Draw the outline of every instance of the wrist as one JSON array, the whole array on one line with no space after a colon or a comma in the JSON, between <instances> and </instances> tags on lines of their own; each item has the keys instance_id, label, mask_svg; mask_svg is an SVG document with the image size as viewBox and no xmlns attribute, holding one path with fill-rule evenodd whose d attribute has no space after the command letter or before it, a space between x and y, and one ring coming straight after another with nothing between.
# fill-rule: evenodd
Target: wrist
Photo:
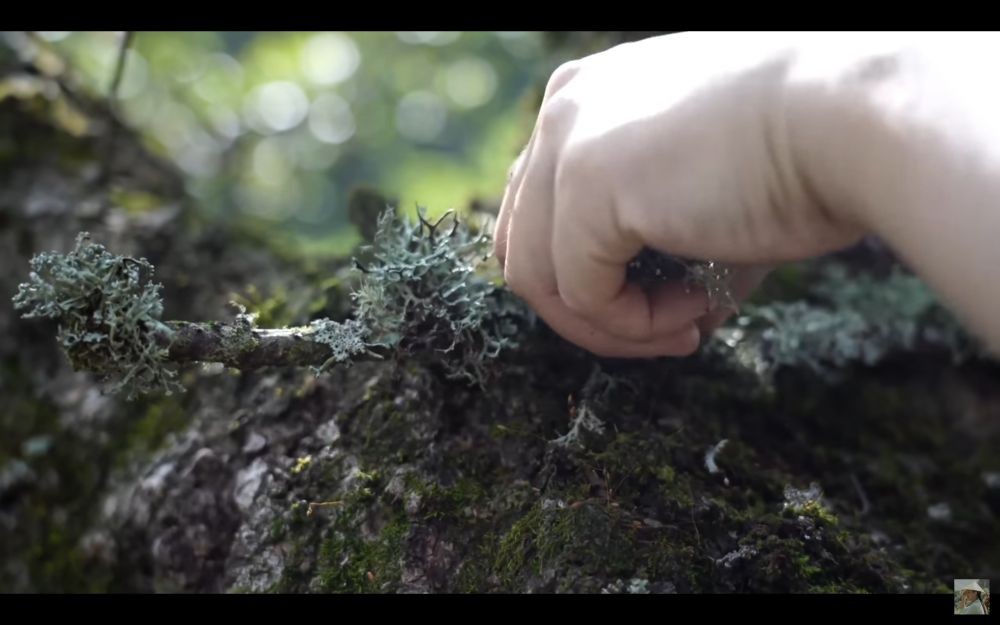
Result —
<instances>
[{"instance_id":1,"label":"wrist","mask_svg":"<svg viewBox=\"0 0 1000 625\"><path fill-rule=\"evenodd\" d=\"M985 39L945 49L936 38L858 63L853 69L824 80L799 81L790 88L790 132L798 156L802 179L834 219L853 224L884 239L958 314L961 319L996 348L1000 347L1000 328L994 320L1000 315L1000 296L980 287L992 281L993 269L1000 261L995 240L1000 224L1000 90L988 80L988 57L980 48L997 47Z\"/></svg>"}]
</instances>

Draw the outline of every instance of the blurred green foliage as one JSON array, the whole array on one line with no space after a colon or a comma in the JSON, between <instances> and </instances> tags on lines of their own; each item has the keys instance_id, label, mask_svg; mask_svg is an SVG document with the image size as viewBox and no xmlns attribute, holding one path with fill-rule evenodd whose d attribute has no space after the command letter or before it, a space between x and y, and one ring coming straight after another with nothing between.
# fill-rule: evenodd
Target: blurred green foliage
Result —
<instances>
[{"instance_id":1,"label":"blurred green foliage","mask_svg":"<svg viewBox=\"0 0 1000 625\"><path fill-rule=\"evenodd\" d=\"M547 54L543 32L138 32L134 36L118 91L119 106L127 122L145 135L152 149L171 158L189 177L189 188L207 215L295 235L301 251L321 256L343 254L355 243L357 234L347 220L347 199L351 188L367 183L400 200L405 209L421 203L433 216L451 208L462 210L474 199L495 200L502 194L507 169L528 137L534 119L533 96L559 60ZM109 92L122 32L42 32L37 35L65 56L82 84L100 94Z\"/></svg>"}]
</instances>

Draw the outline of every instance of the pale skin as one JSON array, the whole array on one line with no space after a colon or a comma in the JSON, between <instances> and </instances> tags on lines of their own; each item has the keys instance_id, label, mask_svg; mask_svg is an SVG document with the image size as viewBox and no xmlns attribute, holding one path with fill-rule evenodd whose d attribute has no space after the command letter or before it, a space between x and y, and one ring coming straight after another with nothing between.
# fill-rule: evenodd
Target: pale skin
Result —
<instances>
[{"instance_id":1,"label":"pale skin","mask_svg":"<svg viewBox=\"0 0 1000 625\"><path fill-rule=\"evenodd\" d=\"M495 250L508 283L558 334L598 355L618 357L687 356L729 313L708 310L707 295L674 284L649 293L625 281L626 264L644 247L733 265L736 297L745 299L776 264L818 256L851 245L869 233L884 239L991 348L1000 347L1000 99L995 64L1000 55L1000 34L956 33L690 33L652 38L620 46L561 66L550 79L530 142L512 169L495 230Z\"/></svg>"},{"instance_id":2,"label":"pale skin","mask_svg":"<svg viewBox=\"0 0 1000 625\"><path fill-rule=\"evenodd\" d=\"M978 599L980 599L980 596L978 592L974 590L966 590L962 592L960 603L960 607L963 608L967 607Z\"/></svg>"}]
</instances>

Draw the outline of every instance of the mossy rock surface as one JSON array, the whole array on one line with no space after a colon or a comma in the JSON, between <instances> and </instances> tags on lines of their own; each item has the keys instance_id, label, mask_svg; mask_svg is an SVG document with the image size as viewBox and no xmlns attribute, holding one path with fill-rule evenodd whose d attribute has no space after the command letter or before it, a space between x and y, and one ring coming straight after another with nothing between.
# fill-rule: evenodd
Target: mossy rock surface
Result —
<instances>
[{"instance_id":1,"label":"mossy rock surface","mask_svg":"<svg viewBox=\"0 0 1000 625\"><path fill-rule=\"evenodd\" d=\"M446 378L438 368L414 362L361 363L316 377L306 369L237 374L218 369L188 369L182 395L128 402L101 394L95 379L71 371L45 324L27 323L1 307L0 365L0 589L18 591L308 592L947 592L954 575L1000 578L1000 433L996 366L979 360L960 366L936 354L905 355L875 367L848 368L836 383L809 370L786 369L769 384L711 349L691 359L632 362L599 360L567 344L539 323L497 361L502 373L486 390ZM349 286L335 266L304 265L260 240L201 223L183 201L172 169L150 157L127 159L111 190L90 184L104 121L78 137L54 120L59 106L47 86L34 95L0 100L0 128L20 128L0 141L0 160L31 153L0 176L0 261L9 269L0 280L0 295L10 301L33 253L68 249L77 232L87 230L115 252L149 257L165 286L166 318L221 319L231 298L258 308L285 324L319 317L343 318ZM797 270L783 272L773 291L801 295L810 273ZM146 154L130 132L122 133L123 149ZM77 105L82 114L100 119L103 108Z\"/></svg>"}]
</instances>

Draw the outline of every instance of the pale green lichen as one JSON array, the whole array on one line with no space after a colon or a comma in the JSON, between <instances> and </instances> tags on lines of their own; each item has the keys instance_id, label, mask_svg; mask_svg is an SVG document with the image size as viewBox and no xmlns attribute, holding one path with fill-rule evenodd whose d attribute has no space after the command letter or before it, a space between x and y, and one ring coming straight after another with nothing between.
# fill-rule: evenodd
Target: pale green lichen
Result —
<instances>
[{"instance_id":1,"label":"pale green lichen","mask_svg":"<svg viewBox=\"0 0 1000 625\"><path fill-rule=\"evenodd\" d=\"M126 258L109 253L103 246L90 242L88 233L81 233L77 238L74 250L68 254L42 253L33 258L28 282L21 284L13 302L24 318L46 318L58 321L58 341L68 355L75 369L96 372L112 383L109 392L125 391L130 399L139 393L162 391L168 394L180 387L175 381L176 373L167 367L167 350L157 339L169 335L170 329L160 321L163 308L159 285L150 282L154 267L144 259Z\"/></svg>"},{"instance_id":2,"label":"pale green lichen","mask_svg":"<svg viewBox=\"0 0 1000 625\"><path fill-rule=\"evenodd\" d=\"M909 352L923 347L950 353L957 361L975 354L980 350L921 279L897 268L884 278L861 272L851 276L843 265L832 264L827 266L810 287L811 298L806 301L778 302L746 307L736 324L719 332L721 341L736 351L739 358L763 373L769 373L784 367L808 369L828 377L854 364L869 366L879 363L892 354Z\"/></svg>"},{"instance_id":3,"label":"pale green lichen","mask_svg":"<svg viewBox=\"0 0 1000 625\"><path fill-rule=\"evenodd\" d=\"M763 333L768 358L777 366L803 364L819 372L830 366L841 368L852 362L860 362L866 365L875 364L893 350L912 350L921 338L921 321L937 304L935 297L919 278L896 271L884 280L877 280L869 275L848 276L844 267L831 266L813 290L823 307L803 302L770 305L757 310L753 313L773 326Z\"/></svg>"},{"instance_id":4,"label":"pale green lichen","mask_svg":"<svg viewBox=\"0 0 1000 625\"><path fill-rule=\"evenodd\" d=\"M487 258L490 250L490 236L484 233L475 233L449 212L433 223L427 220L419 209L416 222L396 218L391 209L380 217L373 243L361 249L362 259L354 261L364 275L359 286L352 294L355 305L355 316L367 329L367 344L389 349L401 356L423 355L442 365L448 376L482 384L490 375L489 362L503 350L514 346L519 320L525 318L526 312L516 300L487 277L476 273L480 263Z\"/></svg>"},{"instance_id":5,"label":"pale green lichen","mask_svg":"<svg viewBox=\"0 0 1000 625\"><path fill-rule=\"evenodd\" d=\"M604 424L595 414L590 408L588 404L584 403L574 410L571 419L571 426L569 431L551 442L556 445L563 447L584 447L583 438L585 432L589 432L599 436L604 434L605 430Z\"/></svg>"},{"instance_id":6,"label":"pale green lichen","mask_svg":"<svg viewBox=\"0 0 1000 625\"><path fill-rule=\"evenodd\" d=\"M448 376L482 384L490 374L489 362L505 348L513 346L518 321L527 313L511 295L476 270L490 249L489 236L469 229L449 213L433 224L418 213L417 223L397 218L391 209L381 215L372 245L361 249L365 264L355 263L362 276L352 295L356 307L353 320L316 319L302 336L330 348L330 356L316 371L321 372L334 364L347 364L361 356L383 357L387 352L400 357L426 357L443 366ZM154 269L146 260L115 256L83 235L78 238L75 249L67 254L44 253L34 257L29 282L23 284L13 302L26 318L45 317L59 322L59 341L78 370L92 371L116 380L110 391L126 390L131 397L138 393L176 390L175 372L168 368L168 346L176 334L159 319L163 309L159 286L148 281ZM259 346L255 316L236 303L239 313L234 324L213 328L227 348L235 353L248 354Z\"/></svg>"},{"instance_id":7,"label":"pale green lichen","mask_svg":"<svg viewBox=\"0 0 1000 625\"><path fill-rule=\"evenodd\" d=\"M477 272L478 264L487 257L490 247L488 234L474 233L449 214L432 224L418 212L418 222L397 219L391 208L380 217L372 245L362 248L365 264L355 263L363 275L352 295L355 305L355 318L340 322L322 318L311 323L308 339L328 346L331 354L317 371L363 356L381 357L386 351L401 357L426 357L443 366L448 376L483 384L490 373L488 363L504 348L513 346L518 321L527 314L511 295ZM77 369L95 372L116 380L111 391L126 390L130 396L141 393L179 389L167 364L172 330L159 319L163 309L159 286L148 281L154 269L147 261L113 255L81 234L70 254L45 253L34 257L29 282L22 284L13 304L28 318L45 317L59 322L59 341ZM236 352L249 353L258 347L255 317L237 304L240 311L235 324L218 327L221 339Z\"/></svg>"},{"instance_id":8,"label":"pale green lichen","mask_svg":"<svg viewBox=\"0 0 1000 625\"><path fill-rule=\"evenodd\" d=\"M331 356L323 365L315 369L316 373L321 373L334 364L348 363L356 356L370 352L366 339L369 333L368 329L361 321L350 319L343 322L338 322L327 319L320 319L312 322L310 327L314 330L312 340L327 345L331 351Z\"/></svg>"},{"instance_id":9,"label":"pale green lichen","mask_svg":"<svg viewBox=\"0 0 1000 625\"><path fill-rule=\"evenodd\" d=\"M246 353L256 348L259 344L259 340L254 333L258 316L256 313L248 313L244 306L232 300L229 304L238 310L235 324L220 327L220 333L233 353Z\"/></svg>"},{"instance_id":10,"label":"pale green lichen","mask_svg":"<svg viewBox=\"0 0 1000 625\"><path fill-rule=\"evenodd\" d=\"M426 357L443 366L448 376L482 384L490 375L489 363L502 349L514 346L517 322L527 314L509 294L477 271L478 265L489 256L490 242L488 235L474 233L449 212L434 223L429 222L418 209L417 222L398 218L390 207L379 217L372 243L362 248L354 264L362 276L351 296L355 305L354 318L341 322L324 319L314 321L312 340L329 345L333 355L316 371L322 371L334 364L348 364L354 358L388 352L400 357Z\"/></svg>"},{"instance_id":11,"label":"pale green lichen","mask_svg":"<svg viewBox=\"0 0 1000 625\"><path fill-rule=\"evenodd\" d=\"M650 594L649 585L649 580L641 578L633 578L628 581L621 579L615 581L601 589L601 594Z\"/></svg>"},{"instance_id":12,"label":"pale green lichen","mask_svg":"<svg viewBox=\"0 0 1000 625\"><path fill-rule=\"evenodd\" d=\"M787 484L784 490L784 500L782 510L798 513L810 506L818 503L822 503L823 493L822 489L818 483L812 482L807 489L799 489Z\"/></svg>"}]
</instances>

